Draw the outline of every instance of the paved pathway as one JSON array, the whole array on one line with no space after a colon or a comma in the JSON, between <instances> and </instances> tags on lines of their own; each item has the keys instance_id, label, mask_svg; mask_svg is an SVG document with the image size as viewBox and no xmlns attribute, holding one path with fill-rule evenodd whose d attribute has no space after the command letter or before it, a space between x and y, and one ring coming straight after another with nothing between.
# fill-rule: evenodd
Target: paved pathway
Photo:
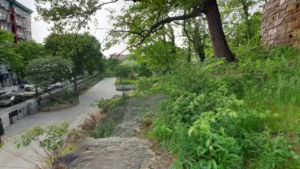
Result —
<instances>
[{"instance_id":1,"label":"paved pathway","mask_svg":"<svg viewBox=\"0 0 300 169\"><path fill-rule=\"evenodd\" d=\"M95 111L98 108L94 107L90 107L90 103L97 99L104 98L110 98L116 94L121 94L121 92L116 91L114 86L115 78L106 78L97 84L80 96L80 104L76 106L71 108L53 112L45 113L39 113L32 115L27 116L23 119L18 121L14 124L5 128L5 135L1 137L5 139L11 140L20 133L31 127L38 126L40 125L44 127L50 125L60 125L64 121L68 120L71 129L81 124L87 116L89 112ZM34 164L38 164L39 161L42 161L34 151L39 150L39 153L43 153L43 150L37 146L37 143L35 143L31 146L27 148L14 149L14 145L11 143L7 143L4 148L0 149L0 169L9 169L30 168L34 168Z\"/></svg>"}]
</instances>

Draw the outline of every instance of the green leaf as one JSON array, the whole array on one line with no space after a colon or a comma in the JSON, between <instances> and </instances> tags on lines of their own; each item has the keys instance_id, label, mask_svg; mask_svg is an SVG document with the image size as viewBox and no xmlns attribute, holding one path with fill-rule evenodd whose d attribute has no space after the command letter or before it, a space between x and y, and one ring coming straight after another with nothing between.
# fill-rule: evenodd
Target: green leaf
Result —
<instances>
[{"instance_id":1,"label":"green leaf","mask_svg":"<svg viewBox=\"0 0 300 169\"><path fill-rule=\"evenodd\" d=\"M212 169L217 169L218 168L216 163L214 159L212 159Z\"/></svg>"}]
</instances>

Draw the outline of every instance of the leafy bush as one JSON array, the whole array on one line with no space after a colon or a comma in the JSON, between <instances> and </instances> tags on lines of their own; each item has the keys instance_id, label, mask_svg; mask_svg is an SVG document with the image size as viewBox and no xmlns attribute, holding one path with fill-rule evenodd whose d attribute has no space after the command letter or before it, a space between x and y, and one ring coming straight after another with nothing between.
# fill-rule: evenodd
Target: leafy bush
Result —
<instances>
[{"instance_id":1,"label":"leafy bush","mask_svg":"<svg viewBox=\"0 0 300 169\"><path fill-rule=\"evenodd\" d=\"M156 114L152 131L156 138L163 145L167 146L176 157L175 168L297 168L299 164L299 138L297 134L300 130L297 119L299 119L300 83L298 76L300 69L298 65L299 59L294 56L298 54L291 47L276 47L266 50L259 46L255 47L250 45L241 50L238 63L227 63L222 60L215 59L211 60L207 59L203 64L182 64L169 75L159 76L154 76L150 78L141 78L138 84L138 91L144 94L162 93L169 96L169 100L161 103L160 112ZM247 52L249 56L256 55L256 57L247 57Z\"/></svg>"},{"instance_id":2,"label":"leafy bush","mask_svg":"<svg viewBox=\"0 0 300 169\"><path fill-rule=\"evenodd\" d=\"M125 60L119 65L129 67L132 71L137 72L139 72L139 63L137 61L133 60Z\"/></svg>"},{"instance_id":3,"label":"leafy bush","mask_svg":"<svg viewBox=\"0 0 300 169\"><path fill-rule=\"evenodd\" d=\"M105 74L104 72L104 77L115 77L116 75L117 74L113 71L109 69L106 69Z\"/></svg>"},{"instance_id":4,"label":"leafy bush","mask_svg":"<svg viewBox=\"0 0 300 169\"><path fill-rule=\"evenodd\" d=\"M92 131L92 136L95 138L106 138L111 136L113 132L114 128L116 124L113 120L111 120L103 124L101 124L97 123L93 132Z\"/></svg>"},{"instance_id":5,"label":"leafy bush","mask_svg":"<svg viewBox=\"0 0 300 169\"><path fill-rule=\"evenodd\" d=\"M123 103L124 103L125 99L124 97L116 97L118 98L106 99L102 98L99 100L95 100L94 103L90 104L91 107L95 107L96 105L99 109L103 108L108 109L108 108L112 108Z\"/></svg>"},{"instance_id":6,"label":"leafy bush","mask_svg":"<svg viewBox=\"0 0 300 169\"><path fill-rule=\"evenodd\" d=\"M152 75L152 74L151 70L147 68L147 64L148 63L144 62L140 64L139 71L139 76L141 77L145 76L146 77L151 77Z\"/></svg>"}]
</instances>

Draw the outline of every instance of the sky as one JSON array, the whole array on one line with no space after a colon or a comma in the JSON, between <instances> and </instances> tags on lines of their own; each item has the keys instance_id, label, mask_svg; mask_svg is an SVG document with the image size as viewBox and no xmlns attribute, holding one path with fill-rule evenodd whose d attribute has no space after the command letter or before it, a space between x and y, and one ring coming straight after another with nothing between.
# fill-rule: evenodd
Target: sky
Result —
<instances>
[{"instance_id":1,"label":"sky","mask_svg":"<svg viewBox=\"0 0 300 169\"><path fill-rule=\"evenodd\" d=\"M32 38L38 42L39 43L43 43L45 37L47 37L51 32L47 30L51 27L51 24L48 24L42 21L40 21L36 22L34 18L38 15L36 9L34 0L16 0L20 3L34 11L31 16L32 20L31 26L32 28ZM99 23L96 28L94 25L91 25L91 29L90 34L94 35L101 43L104 40L107 35L107 30L94 30L97 28L101 28L112 29L112 27L108 22L108 17L107 17L109 13L106 10L102 9L97 12L96 16L98 20ZM111 54L122 52L126 48L126 44L122 43L119 45L117 45L108 50L104 51L102 51L105 56L108 57L110 53ZM115 8L118 12L124 5L128 5L129 2L119 1L119 2L108 5L104 7L108 7ZM128 52L127 51L122 54L128 54Z\"/></svg>"}]
</instances>

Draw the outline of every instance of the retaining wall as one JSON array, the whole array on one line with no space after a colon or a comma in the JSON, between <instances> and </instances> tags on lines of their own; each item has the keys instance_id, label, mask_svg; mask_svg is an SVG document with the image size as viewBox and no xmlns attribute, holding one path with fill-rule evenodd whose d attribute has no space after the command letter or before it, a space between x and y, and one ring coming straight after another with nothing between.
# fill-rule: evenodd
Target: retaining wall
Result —
<instances>
[{"instance_id":1,"label":"retaining wall","mask_svg":"<svg viewBox=\"0 0 300 169\"><path fill-rule=\"evenodd\" d=\"M297 41L297 32L300 28L300 10L299 6L300 4L300 0L270 0L263 6L262 19L261 28L260 33L262 37L262 41L264 45L270 46L283 45L287 44L291 46L295 46Z\"/></svg>"}]
</instances>

